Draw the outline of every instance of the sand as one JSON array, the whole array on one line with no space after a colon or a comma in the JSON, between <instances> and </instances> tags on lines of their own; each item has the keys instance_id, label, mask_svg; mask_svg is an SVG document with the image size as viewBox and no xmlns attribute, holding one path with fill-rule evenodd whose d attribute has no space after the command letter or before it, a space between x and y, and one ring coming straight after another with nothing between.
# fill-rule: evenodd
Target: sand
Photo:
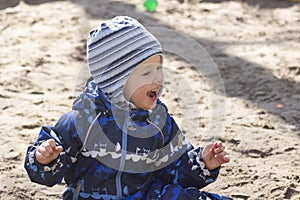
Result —
<instances>
[{"instance_id":1,"label":"sand","mask_svg":"<svg viewBox=\"0 0 300 200\"><path fill-rule=\"evenodd\" d=\"M177 33L184 39L191 39L194 47L182 40L176 41L172 36L162 34L158 36L171 47L165 58L166 74L166 87L162 99L167 105L189 139L195 145L202 145L213 140L221 140L226 146L231 162L223 166L218 180L203 190L227 194L236 199L300 199L300 193L300 33L300 3L280 0L240 1L216 1L210 0L160 1L155 13L146 12L140 0L116 1L90 1L84 0L62 1L39 0L14 1L0 0L0 36L1 40L0 57L0 111L1 115L0 130L0 199L60 199L64 189L63 184L50 188L31 183L23 167L27 146L35 141L42 125L53 125L62 114L69 111L82 82L87 76L85 60L85 44L88 31L104 20L117 15L128 15L134 17L148 27L160 27L173 33ZM209 61L211 68L192 67L191 63L201 63L209 57L203 56L204 48L215 63L217 68ZM177 49L183 49L178 54ZM200 51L202 56L197 56Z\"/></svg>"}]
</instances>

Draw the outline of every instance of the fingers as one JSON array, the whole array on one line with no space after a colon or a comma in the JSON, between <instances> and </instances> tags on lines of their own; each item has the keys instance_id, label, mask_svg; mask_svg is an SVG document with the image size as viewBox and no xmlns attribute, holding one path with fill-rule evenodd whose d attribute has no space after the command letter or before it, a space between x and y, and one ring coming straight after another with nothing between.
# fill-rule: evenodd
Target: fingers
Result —
<instances>
[{"instance_id":1,"label":"fingers","mask_svg":"<svg viewBox=\"0 0 300 200\"><path fill-rule=\"evenodd\" d=\"M214 154L218 154L224 151L225 150L225 146L223 146L221 142L218 143L214 145L215 148L213 150Z\"/></svg>"},{"instance_id":2,"label":"fingers","mask_svg":"<svg viewBox=\"0 0 300 200\"><path fill-rule=\"evenodd\" d=\"M218 141L216 142L210 143L205 146L203 151L203 155L204 157L208 156L212 156L213 157L218 154L225 150L225 146L222 145L222 142Z\"/></svg>"},{"instance_id":3,"label":"fingers","mask_svg":"<svg viewBox=\"0 0 300 200\"><path fill-rule=\"evenodd\" d=\"M51 139L42 143L38 148L36 152L36 159L42 164L47 164L49 163L58 157L58 156L63 149L63 147L61 146L56 146L55 140Z\"/></svg>"},{"instance_id":4,"label":"fingers","mask_svg":"<svg viewBox=\"0 0 300 200\"><path fill-rule=\"evenodd\" d=\"M224 151L223 151L219 153L214 155L215 158L221 158L225 157L227 153Z\"/></svg>"},{"instance_id":5,"label":"fingers","mask_svg":"<svg viewBox=\"0 0 300 200\"><path fill-rule=\"evenodd\" d=\"M219 141L211 143L210 143L205 146L202 153L203 159L206 166L209 170L211 170L215 169L225 163L229 162L231 160L227 157L227 153L225 150L225 146Z\"/></svg>"},{"instance_id":6,"label":"fingers","mask_svg":"<svg viewBox=\"0 0 300 200\"><path fill-rule=\"evenodd\" d=\"M213 147L216 148L218 148L222 146L222 142L221 141L217 141L213 143Z\"/></svg>"},{"instance_id":7,"label":"fingers","mask_svg":"<svg viewBox=\"0 0 300 200\"><path fill-rule=\"evenodd\" d=\"M55 140L54 139L51 139L47 140L48 143L54 150L56 146Z\"/></svg>"},{"instance_id":8,"label":"fingers","mask_svg":"<svg viewBox=\"0 0 300 200\"><path fill-rule=\"evenodd\" d=\"M224 151L220 153L215 155L214 157L217 159L220 164L220 165L226 163L230 161L230 160L227 156L226 158L227 153Z\"/></svg>"},{"instance_id":9,"label":"fingers","mask_svg":"<svg viewBox=\"0 0 300 200\"><path fill-rule=\"evenodd\" d=\"M58 146L55 148L55 152L58 154L63 151L63 147L62 146Z\"/></svg>"},{"instance_id":10,"label":"fingers","mask_svg":"<svg viewBox=\"0 0 300 200\"><path fill-rule=\"evenodd\" d=\"M50 163L49 159L48 158L49 156L44 154L47 154L45 153L43 148L39 147L37 150L35 155L38 162L42 164L46 164Z\"/></svg>"},{"instance_id":11,"label":"fingers","mask_svg":"<svg viewBox=\"0 0 300 200\"><path fill-rule=\"evenodd\" d=\"M226 157L223 157L223 163L221 164L228 163L230 160L230 158Z\"/></svg>"},{"instance_id":12,"label":"fingers","mask_svg":"<svg viewBox=\"0 0 300 200\"><path fill-rule=\"evenodd\" d=\"M52 147L45 143L42 143L41 146L39 146L37 150L39 154L40 152L41 156L48 157L53 153L53 151Z\"/></svg>"},{"instance_id":13,"label":"fingers","mask_svg":"<svg viewBox=\"0 0 300 200\"><path fill-rule=\"evenodd\" d=\"M227 152L225 150L225 146L221 143L223 142L217 141L219 142L215 142L214 145L215 148L213 149L214 155L215 158L219 160L220 164L223 164L229 162L230 160L227 156L226 158Z\"/></svg>"}]
</instances>

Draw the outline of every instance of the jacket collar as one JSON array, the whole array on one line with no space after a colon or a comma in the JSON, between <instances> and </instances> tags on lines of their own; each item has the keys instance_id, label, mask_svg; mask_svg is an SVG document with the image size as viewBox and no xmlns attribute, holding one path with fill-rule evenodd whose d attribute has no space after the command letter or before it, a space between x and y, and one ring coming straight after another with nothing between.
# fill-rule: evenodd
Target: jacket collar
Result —
<instances>
[{"instance_id":1,"label":"jacket collar","mask_svg":"<svg viewBox=\"0 0 300 200\"><path fill-rule=\"evenodd\" d=\"M86 84L86 86L82 94L76 98L76 99L73 104L73 109L76 110L82 109L87 110L91 113L96 111L96 113L106 111L104 112L108 115L113 115L117 113L122 115L125 116L130 116L130 118L134 121L144 121L150 117L151 115L156 114L161 111L161 107L165 107L160 101L159 99L157 102L157 106L151 111L136 108L133 106L129 106L125 108L121 108L118 106L111 103L111 102L106 96L103 92L94 81L89 79Z\"/></svg>"}]
</instances>

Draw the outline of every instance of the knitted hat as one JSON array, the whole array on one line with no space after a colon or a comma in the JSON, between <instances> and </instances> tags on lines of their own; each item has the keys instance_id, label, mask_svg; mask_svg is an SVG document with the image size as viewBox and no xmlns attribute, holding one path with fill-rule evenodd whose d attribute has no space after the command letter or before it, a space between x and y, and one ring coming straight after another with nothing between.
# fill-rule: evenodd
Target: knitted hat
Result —
<instances>
[{"instance_id":1,"label":"knitted hat","mask_svg":"<svg viewBox=\"0 0 300 200\"><path fill-rule=\"evenodd\" d=\"M137 66L139 64L148 58L156 54L162 54L163 52L162 48L158 40L137 21L135 19L125 16L118 16L101 24L97 27L90 31L87 43L87 60L89 69L92 76L100 89L104 92L106 96L114 102L124 104L125 99L123 96L123 88L127 79L130 74Z\"/></svg>"}]
</instances>

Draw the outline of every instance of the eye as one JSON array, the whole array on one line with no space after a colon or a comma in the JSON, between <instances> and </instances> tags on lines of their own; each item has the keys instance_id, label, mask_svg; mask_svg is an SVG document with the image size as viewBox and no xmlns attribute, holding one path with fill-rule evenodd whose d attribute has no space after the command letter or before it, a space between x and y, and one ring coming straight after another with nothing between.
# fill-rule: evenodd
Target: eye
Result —
<instances>
[{"instance_id":1,"label":"eye","mask_svg":"<svg viewBox=\"0 0 300 200\"><path fill-rule=\"evenodd\" d=\"M150 74L150 72L148 70L146 73L145 71L142 75L142 76L146 76Z\"/></svg>"}]
</instances>

